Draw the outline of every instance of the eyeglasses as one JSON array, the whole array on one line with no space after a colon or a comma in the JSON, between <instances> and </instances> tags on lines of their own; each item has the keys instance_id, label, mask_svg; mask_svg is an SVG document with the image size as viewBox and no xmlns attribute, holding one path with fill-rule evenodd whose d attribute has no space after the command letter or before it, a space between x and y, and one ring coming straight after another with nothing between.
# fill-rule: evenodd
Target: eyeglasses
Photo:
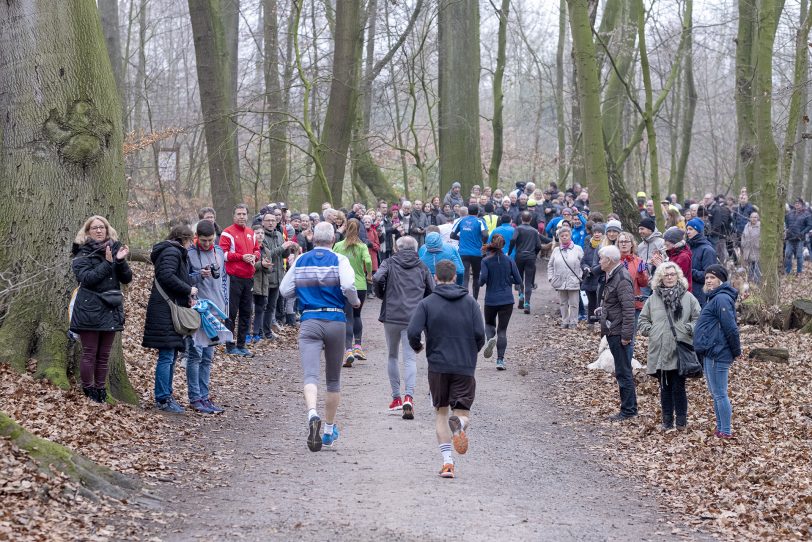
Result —
<instances>
[{"instance_id":1,"label":"eyeglasses","mask_svg":"<svg viewBox=\"0 0 812 542\"><path fill-rule=\"evenodd\" d=\"M107 229L106 226L102 225L100 226L92 226L88 229L90 230L95 231L103 231Z\"/></svg>"},{"instance_id":2,"label":"eyeglasses","mask_svg":"<svg viewBox=\"0 0 812 542\"><path fill-rule=\"evenodd\" d=\"M664 272L663 277L677 277L677 274L672 272L673 273L665 273Z\"/></svg>"},{"instance_id":3,"label":"eyeglasses","mask_svg":"<svg viewBox=\"0 0 812 542\"><path fill-rule=\"evenodd\" d=\"M631 241L627 240L623 240L618 242L621 244L631 244Z\"/></svg>"}]
</instances>

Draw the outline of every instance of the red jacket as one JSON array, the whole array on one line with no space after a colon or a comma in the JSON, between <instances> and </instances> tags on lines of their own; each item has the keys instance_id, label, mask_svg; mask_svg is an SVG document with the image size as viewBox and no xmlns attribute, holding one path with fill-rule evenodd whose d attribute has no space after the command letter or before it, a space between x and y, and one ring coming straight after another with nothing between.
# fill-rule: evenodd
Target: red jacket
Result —
<instances>
[{"instance_id":1,"label":"red jacket","mask_svg":"<svg viewBox=\"0 0 812 542\"><path fill-rule=\"evenodd\" d=\"M666 252L670 261L678 265L682 271L688 283L688 291L691 291L692 287L692 254L690 249L686 244L678 248L677 247L667 250Z\"/></svg>"},{"instance_id":2,"label":"red jacket","mask_svg":"<svg viewBox=\"0 0 812 542\"><path fill-rule=\"evenodd\" d=\"M633 286L635 298L641 296L641 289L648 286L649 282L649 276L642 259L637 256L629 253L628 255L622 256L621 260L629 273ZM635 306L636 310L642 310L644 302L635 299Z\"/></svg>"},{"instance_id":3,"label":"red jacket","mask_svg":"<svg viewBox=\"0 0 812 542\"><path fill-rule=\"evenodd\" d=\"M220 239L220 245L226 257L225 270L228 275L248 279L253 278L255 271L254 265L248 263L243 260L243 255L248 254L253 254L258 262L260 255L259 247L256 241L253 228L240 226L235 223L222 231Z\"/></svg>"}]
</instances>

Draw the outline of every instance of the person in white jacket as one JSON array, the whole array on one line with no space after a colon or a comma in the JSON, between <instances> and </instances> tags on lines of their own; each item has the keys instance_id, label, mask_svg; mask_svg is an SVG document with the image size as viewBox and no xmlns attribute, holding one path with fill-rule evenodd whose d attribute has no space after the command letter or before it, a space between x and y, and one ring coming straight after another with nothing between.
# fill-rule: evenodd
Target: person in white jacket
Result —
<instances>
[{"instance_id":1,"label":"person in white jacket","mask_svg":"<svg viewBox=\"0 0 812 542\"><path fill-rule=\"evenodd\" d=\"M558 230L559 243L553 250L547 265L547 278L551 285L559 293L560 307L562 319L562 328L576 328L578 319L579 293L582 274L581 263L584 255L583 249L572 241L572 230L565 226Z\"/></svg>"}]
</instances>

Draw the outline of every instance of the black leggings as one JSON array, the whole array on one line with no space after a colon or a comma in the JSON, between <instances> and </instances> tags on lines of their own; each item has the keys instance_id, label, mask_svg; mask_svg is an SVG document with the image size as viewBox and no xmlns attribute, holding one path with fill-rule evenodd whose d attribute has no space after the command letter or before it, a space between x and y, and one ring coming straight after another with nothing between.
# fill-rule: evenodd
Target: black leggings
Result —
<instances>
[{"instance_id":1,"label":"black leggings","mask_svg":"<svg viewBox=\"0 0 812 542\"><path fill-rule=\"evenodd\" d=\"M464 284L465 288L472 292L473 299L478 299L478 295L480 287L479 282L482 258L481 256L461 256L461 259L464 266ZM469 289L469 279L472 279L472 290Z\"/></svg>"},{"instance_id":2,"label":"black leggings","mask_svg":"<svg viewBox=\"0 0 812 542\"><path fill-rule=\"evenodd\" d=\"M524 303L529 306L535 280L536 270L536 257L534 254L532 257L526 256L518 256L516 262L519 273L523 278L524 292Z\"/></svg>"},{"instance_id":3,"label":"black leggings","mask_svg":"<svg viewBox=\"0 0 812 542\"><path fill-rule=\"evenodd\" d=\"M685 387L686 381L685 377L679 375L678 370L670 370L668 371L658 371L660 386L660 397L663 416L671 417L675 414L682 417L687 415L688 400Z\"/></svg>"},{"instance_id":4,"label":"black leggings","mask_svg":"<svg viewBox=\"0 0 812 542\"><path fill-rule=\"evenodd\" d=\"M490 338L496 335L497 339L497 358L503 358L507 345L506 331L513 311L513 303L505 305L495 306L484 305L484 316L486 331L486 337Z\"/></svg>"},{"instance_id":5,"label":"black leggings","mask_svg":"<svg viewBox=\"0 0 812 542\"><path fill-rule=\"evenodd\" d=\"M362 340L363 326L361 317L361 313L364 303L366 295L366 290L358 290L357 293L361 303L360 307L355 308L346 301L344 311L346 320L345 339L345 349L351 349L355 343L361 345ZM355 342L352 341L354 337Z\"/></svg>"}]
</instances>

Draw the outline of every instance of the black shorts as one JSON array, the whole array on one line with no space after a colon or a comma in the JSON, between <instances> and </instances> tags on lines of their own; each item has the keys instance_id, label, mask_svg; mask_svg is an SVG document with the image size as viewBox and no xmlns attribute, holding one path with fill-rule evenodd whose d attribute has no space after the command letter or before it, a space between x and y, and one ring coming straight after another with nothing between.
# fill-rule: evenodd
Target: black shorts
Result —
<instances>
[{"instance_id":1,"label":"black shorts","mask_svg":"<svg viewBox=\"0 0 812 542\"><path fill-rule=\"evenodd\" d=\"M436 373L428 370L428 381L434 407L438 408L450 406L452 410L470 410L475 397L476 383L475 378L472 376L444 373Z\"/></svg>"}]
</instances>

